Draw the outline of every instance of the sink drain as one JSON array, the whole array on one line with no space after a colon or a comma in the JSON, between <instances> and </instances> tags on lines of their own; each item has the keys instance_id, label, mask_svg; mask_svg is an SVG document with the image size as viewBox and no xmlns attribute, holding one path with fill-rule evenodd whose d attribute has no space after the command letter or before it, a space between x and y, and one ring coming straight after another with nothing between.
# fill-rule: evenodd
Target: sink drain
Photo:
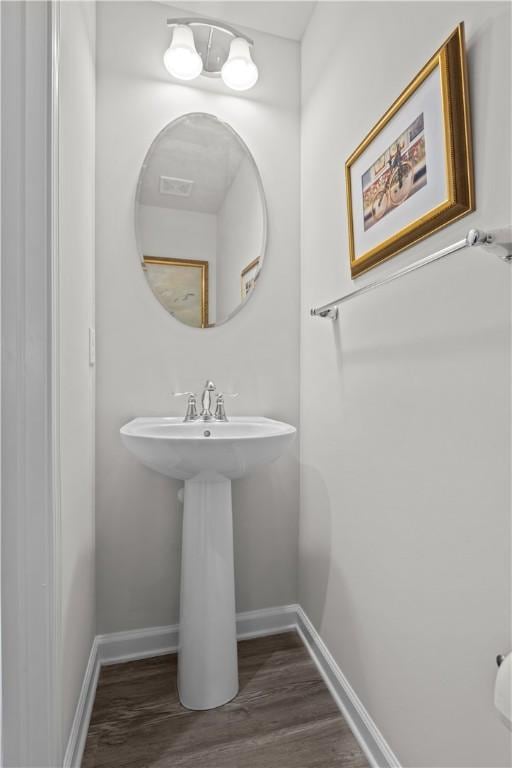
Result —
<instances>
[{"instance_id":1,"label":"sink drain","mask_svg":"<svg viewBox=\"0 0 512 768\"><path fill-rule=\"evenodd\" d=\"M205 437L210 437L211 435L211 431L209 430L205 430L204 433L203 433Z\"/></svg>"}]
</instances>

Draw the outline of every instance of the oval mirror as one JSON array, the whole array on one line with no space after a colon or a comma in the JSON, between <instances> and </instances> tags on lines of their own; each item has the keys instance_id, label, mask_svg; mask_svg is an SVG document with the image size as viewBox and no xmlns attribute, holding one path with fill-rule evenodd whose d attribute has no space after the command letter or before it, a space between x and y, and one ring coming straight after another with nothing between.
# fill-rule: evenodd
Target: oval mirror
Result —
<instances>
[{"instance_id":1,"label":"oval mirror","mask_svg":"<svg viewBox=\"0 0 512 768\"><path fill-rule=\"evenodd\" d=\"M217 326L231 318L247 301L255 289L263 261L266 243L266 209L261 179L256 165L246 145L229 125L208 114L192 113L173 121L159 133L147 153L138 182L135 211L137 241L142 268L154 295L169 313L185 324L201 328Z\"/></svg>"}]
</instances>

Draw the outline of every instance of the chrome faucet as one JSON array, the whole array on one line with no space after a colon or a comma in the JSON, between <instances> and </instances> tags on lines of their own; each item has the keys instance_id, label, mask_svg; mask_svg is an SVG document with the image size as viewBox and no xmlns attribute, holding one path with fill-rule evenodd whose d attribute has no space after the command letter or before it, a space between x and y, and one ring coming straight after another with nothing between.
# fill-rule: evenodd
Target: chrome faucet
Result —
<instances>
[{"instance_id":1,"label":"chrome faucet","mask_svg":"<svg viewBox=\"0 0 512 768\"><path fill-rule=\"evenodd\" d=\"M239 393L225 393L217 392L215 400L215 410L213 410L213 400L216 387L212 381L208 380L205 384L201 397L201 410L199 415L197 409L197 395L192 392L173 392L173 396L188 396L187 407L186 414L183 421L190 422L198 420L208 422L212 421L223 422L228 422L225 410L224 396L237 397Z\"/></svg>"},{"instance_id":2,"label":"chrome faucet","mask_svg":"<svg viewBox=\"0 0 512 768\"><path fill-rule=\"evenodd\" d=\"M201 403L202 407L199 418L204 421L210 421L214 420L215 416L212 412L212 404L213 394L216 388L214 383L211 381L206 381L204 389L201 398Z\"/></svg>"}]
</instances>

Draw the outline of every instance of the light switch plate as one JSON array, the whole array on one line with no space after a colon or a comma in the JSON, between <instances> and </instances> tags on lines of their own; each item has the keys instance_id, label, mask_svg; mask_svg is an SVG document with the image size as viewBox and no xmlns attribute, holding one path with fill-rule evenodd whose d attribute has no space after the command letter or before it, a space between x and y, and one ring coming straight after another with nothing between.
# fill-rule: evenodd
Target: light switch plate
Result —
<instances>
[{"instance_id":1,"label":"light switch plate","mask_svg":"<svg viewBox=\"0 0 512 768\"><path fill-rule=\"evenodd\" d=\"M95 332L95 328L89 328L89 365L94 367L96 360L96 351Z\"/></svg>"}]
</instances>

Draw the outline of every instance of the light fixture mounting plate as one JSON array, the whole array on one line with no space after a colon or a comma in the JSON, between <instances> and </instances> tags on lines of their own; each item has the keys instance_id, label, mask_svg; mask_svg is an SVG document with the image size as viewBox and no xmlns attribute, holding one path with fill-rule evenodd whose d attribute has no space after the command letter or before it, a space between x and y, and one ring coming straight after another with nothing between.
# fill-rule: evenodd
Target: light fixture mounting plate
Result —
<instances>
[{"instance_id":1,"label":"light fixture mounting plate","mask_svg":"<svg viewBox=\"0 0 512 768\"><path fill-rule=\"evenodd\" d=\"M203 66L202 76L213 78L220 78L222 66L229 56L231 42L235 38L244 38L252 48L254 44L252 39L232 27L220 22L205 18L194 17L191 18L167 19L167 26L171 28L182 25L190 27L193 33L196 49L202 60Z\"/></svg>"}]
</instances>

